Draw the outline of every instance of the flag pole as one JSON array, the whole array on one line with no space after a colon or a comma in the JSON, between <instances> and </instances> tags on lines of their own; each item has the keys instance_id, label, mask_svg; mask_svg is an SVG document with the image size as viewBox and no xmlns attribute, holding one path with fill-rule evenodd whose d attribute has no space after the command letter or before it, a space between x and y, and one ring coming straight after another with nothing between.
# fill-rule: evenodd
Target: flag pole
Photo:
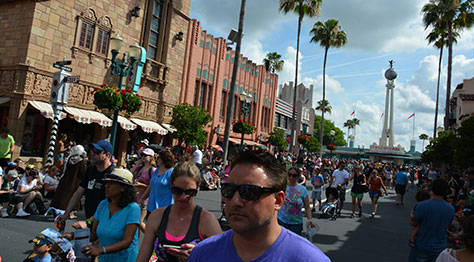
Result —
<instances>
[{"instance_id":1,"label":"flag pole","mask_svg":"<svg viewBox=\"0 0 474 262\"><path fill-rule=\"evenodd\" d=\"M416 116L414 112L413 117L413 126L412 135L412 139L414 139L414 135L415 125L415 118Z\"/></svg>"}]
</instances>

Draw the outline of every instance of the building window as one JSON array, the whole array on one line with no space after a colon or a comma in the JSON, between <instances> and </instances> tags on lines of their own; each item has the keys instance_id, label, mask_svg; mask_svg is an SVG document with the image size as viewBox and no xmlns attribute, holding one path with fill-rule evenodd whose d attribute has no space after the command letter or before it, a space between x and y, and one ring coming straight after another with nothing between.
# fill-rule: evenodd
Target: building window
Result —
<instances>
[{"instance_id":1,"label":"building window","mask_svg":"<svg viewBox=\"0 0 474 262\"><path fill-rule=\"evenodd\" d=\"M202 77L206 79L208 78L208 71L206 70L204 70L202 74Z\"/></svg>"},{"instance_id":2,"label":"building window","mask_svg":"<svg viewBox=\"0 0 474 262\"><path fill-rule=\"evenodd\" d=\"M164 29L165 24L163 18L166 13L164 5L162 0L153 0L149 1L146 25L144 41L144 45L147 49L147 58L157 61L161 61L162 51L162 47L163 37L161 33Z\"/></svg>"},{"instance_id":3,"label":"building window","mask_svg":"<svg viewBox=\"0 0 474 262\"><path fill-rule=\"evenodd\" d=\"M226 54L226 58L224 59L229 60L230 60L230 54Z\"/></svg>"},{"instance_id":4,"label":"building window","mask_svg":"<svg viewBox=\"0 0 474 262\"><path fill-rule=\"evenodd\" d=\"M103 16L98 19L94 10L90 8L85 10L79 15L76 30L76 37L72 51L72 58L76 58L77 53L79 52L88 54L90 59L90 63L92 63L93 53L97 54L106 59L108 51L110 38L112 30L112 24L110 18L107 16Z\"/></svg>"},{"instance_id":5,"label":"building window","mask_svg":"<svg viewBox=\"0 0 474 262\"><path fill-rule=\"evenodd\" d=\"M223 91L222 90L222 94L220 108L220 116L222 116L223 117L225 113L225 109L227 101L227 92Z\"/></svg>"},{"instance_id":6,"label":"building window","mask_svg":"<svg viewBox=\"0 0 474 262\"><path fill-rule=\"evenodd\" d=\"M212 53L215 54L216 54L216 48L213 47L212 49Z\"/></svg>"},{"instance_id":7,"label":"building window","mask_svg":"<svg viewBox=\"0 0 474 262\"><path fill-rule=\"evenodd\" d=\"M214 75L212 74L209 75L209 80L212 81L214 80Z\"/></svg>"},{"instance_id":8,"label":"building window","mask_svg":"<svg viewBox=\"0 0 474 262\"><path fill-rule=\"evenodd\" d=\"M96 48L96 52L103 55L107 55L108 47L110 36L110 32L106 31L102 29L99 29L98 32L97 43Z\"/></svg>"},{"instance_id":9,"label":"building window","mask_svg":"<svg viewBox=\"0 0 474 262\"><path fill-rule=\"evenodd\" d=\"M200 47L204 47L204 41L202 40L200 40Z\"/></svg>"},{"instance_id":10,"label":"building window","mask_svg":"<svg viewBox=\"0 0 474 262\"><path fill-rule=\"evenodd\" d=\"M211 104L210 101L211 101L210 97L211 99L211 91L212 87L211 89L212 86L208 86L207 89L207 95L205 99L206 99L206 108L209 113L210 111L211 107L210 109Z\"/></svg>"},{"instance_id":11,"label":"building window","mask_svg":"<svg viewBox=\"0 0 474 262\"><path fill-rule=\"evenodd\" d=\"M196 74L197 76L201 76L201 70L202 69L198 68Z\"/></svg>"},{"instance_id":12,"label":"building window","mask_svg":"<svg viewBox=\"0 0 474 262\"><path fill-rule=\"evenodd\" d=\"M204 97L206 93L205 94L206 88L206 87L205 83L201 83L201 87L199 97L199 107L204 108Z\"/></svg>"},{"instance_id":13,"label":"building window","mask_svg":"<svg viewBox=\"0 0 474 262\"><path fill-rule=\"evenodd\" d=\"M83 21L82 23L80 36L79 45L79 46L89 50L91 50L92 46L93 36L94 29L94 25L91 24Z\"/></svg>"},{"instance_id":14,"label":"building window","mask_svg":"<svg viewBox=\"0 0 474 262\"><path fill-rule=\"evenodd\" d=\"M227 79L224 79L223 83L223 87L227 87L228 86L228 82Z\"/></svg>"},{"instance_id":15,"label":"building window","mask_svg":"<svg viewBox=\"0 0 474 262\"><path fill-rule=\"evenodd\" d=\"M207 49L210 49L211 47L211 43L210 42L206 42L206 44L205 45Z\"/></svg>"},{"instance_id":16,"label":"building window","mask_svg":"<svg viewBox=\"0 0 474 262\"><path fill-rule=\"evenodd\" d=\"M197 105L198 101L199 91L200 82L198 81L196 81L194 95L194 106L197 107L198 103Z\"/></svg>"}]
</instances>

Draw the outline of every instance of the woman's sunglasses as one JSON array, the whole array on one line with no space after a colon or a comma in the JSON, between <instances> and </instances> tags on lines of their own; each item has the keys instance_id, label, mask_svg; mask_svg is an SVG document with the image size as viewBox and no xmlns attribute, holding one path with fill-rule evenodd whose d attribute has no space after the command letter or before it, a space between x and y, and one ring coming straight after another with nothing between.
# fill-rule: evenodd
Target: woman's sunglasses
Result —
<instances>
[{"instance_id":1,"label":"woman's sunglasses","mask_svg":"<svg viewBox=\"0 0 474 262\"><path fill-rule=\"evenodd\" d=\"M288 177L298 178L300 176L298 174L290 173L288 173Z\"/></svg>"},{"instance_id":2,"label":"woman's sunglasses","mask_svg":"<svg viewBox=\"0 0 474 262\"><path fill-rule=\"evenodd\" d=\"M221 194L224 198L228 198L229 199L233 197L235 192L238 191L241 199L249 201L254 201L259 200L264 193L272 193L277 192L277 190L273 188L267 188L262 186L250 185L249 184L237 185L230 183L222 183L221 186Z\"/></svg>"},{"instance_id":3,"label":"woman's sunglasses","mask_svg":"<svg viewBox=\"0 0 474 262\"><path fill-rule=\"evenodd\" d=\"M172 187L171 188L171 192L176 195L180 195L184 193L186 195L190 197L193 197L197 195L198 190L196 189L187 189L185 190L179 187L174 186Z\"/></svg>"}]
</instances>

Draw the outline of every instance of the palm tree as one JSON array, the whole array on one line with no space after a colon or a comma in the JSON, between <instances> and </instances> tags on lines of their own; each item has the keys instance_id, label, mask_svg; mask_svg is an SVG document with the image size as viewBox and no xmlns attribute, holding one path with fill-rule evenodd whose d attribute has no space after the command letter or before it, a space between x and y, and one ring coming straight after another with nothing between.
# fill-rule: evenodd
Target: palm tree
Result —
<instances>
[{"instance_id":1,"label":"palm tree","mask_svg":"<svg viewBox=\"0 0 474 262\"><path fill-rule=\"evenodd\" d=\"M353 128L354 138L356 135L356 128L359 124L360 126L360 120L357 118L353 118L354 127Z\"/></svg>"},{"instance_id":2,"label":"palm tree","mask_svg":"<svg viewBox=\"0 0 474 262\"><path fill-rule=\"evenodd\" d=\"M421 138L422 142L422 151L424 151L424 141L429 139L428 135L426 134L421 134L419 137L420 140Z\"/></svg>"},{"instance_id":3,"label":"palm tree","mask_svg":"<svg viewBox=\"0 0 474 262\"><path fill-rule=\"evenodd\" d=\"M311 32L313 36L310 42L319 43L325 50L323 66L323 95L322 99L325 100L325 73L327 58L327 54L330 47L340 47L346 44L347 40L346 34L341 28L338 24L338 20L330 19L323 23L319 21L315 23ZM320 137L321 142L323 138L324 124L324 105L323 103L322 112L321 122Z\"/></svg>"},{"instance_id":4,"label":"palm tree","mask_svg":"<svg viewBox=\"0 0 474 262\"><path fill-rule=\"evenodd\" d=\"M276 52L271 52L266 54L266 58L263 59L263 62L266 68L266 70L271 72L272 73L279 72L283 70L284 61L282 60L281 59L281 55Z\"/></svg>"},{"instance_id":5,"label":"palm tree","mask_svg":"<svg viewBox=\"0 0 474 262\"><path fill-rule=\"evenodd\" d=\"M348 119L343 125L343 126L348 128L348 132L347 135L348 139L348 143L349 145L349 141L350 129L351 129L355 127L354 122L352 119Z\"/></svg>"},{"instance_id":6,"label":"palm tree","mask_svg":"<svg viewBox=\"0 0 474 262\"><path fill-rule=\"evenodd\" d=\"M323 100L320 100L317 102L318 106L314 109L317 111L323 112L324 109L324 113L329 113L330 115L332 111L332 107L329 103L328 100L324 100L324 104L323 105Z\"/></svg>"},{"instance_id":7,"label":"palm tree","mask_svg":"<svg viewBox=\"0 0 474 262\"><path fill-rule=\"evenodd\" d=\"M439 92L441 72L442 64L443 48L448 45L448 40L447 23L444 23L441 10L437 8L432 8L431 3L426 5L422 7L423 17L423 22L425 26L425 30L433 24L433 28L426 38L429 43L433 43L434 46L440 50L438 69L437 87L436 92L435 115L434 122L433 137L436 138L436 134L438 118L439 100ZM456 38L460 35L456 30L453 34L453 41L457 42Z\"/></svg>"},{"instance_id":8,"label":"palm tree","mask_svg":"<svg viewBox=\"0 0 474 262\"><path fill-rule=\"evenodd\" d=\"M474 11L473 13L474 5L473 0L430 0L430 2L423 7L422 11L424 14L423 20L425 25L430 25L441 30L445 25L447 29L448 61L447 75L446 96L446 101L444 125L446 131L449 126L448 120L449 118L450 107L449 109L451 90L452 64L452 45L454 41L454 32L459 32L466 28L470 28L474 20Z\"/></svg>"},{"instance_id":9,"label":"palm tree","mask_svg":"<svg viewBox=\"0 0 474 262\"><path fill-rule=\"evenodd\" d=\"M293 123L291 129L291 133L290 152L293 152L294 142L293 144L294 139L296 122L296 101L298 81L298 63L299 53L300 35L302 22L304 17L310 17L319 16L322 0L280 0L280 5L279 10L285 14L292 13L296 13L298 16L297 43L295 70L294 94L293 99L293 110L292 114L293 118Z\"/></svg>"}]
</instances>

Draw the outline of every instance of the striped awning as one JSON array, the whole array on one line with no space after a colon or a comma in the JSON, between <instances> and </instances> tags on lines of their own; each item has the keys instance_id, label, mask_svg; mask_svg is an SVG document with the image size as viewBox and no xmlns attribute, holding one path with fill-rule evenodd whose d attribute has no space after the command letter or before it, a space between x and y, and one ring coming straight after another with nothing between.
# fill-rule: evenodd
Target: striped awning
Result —
<instances>
[{"instance_id":1,"label":"striped awning","mask_svg":"<svg viewBox=\"0 0 474 262\"><path fill-rule=\"evenodd\" d=\"M289 103L277 98L275 109L275 112L290 118L294 118L292 117L293 111L293 106Z\"/></svg>"},{"instance_id":2,"label":"striped awning","mask_svg":"<svg viewBox=\"0 0 474 262\"><path fill-rule=\"evenodd\" d=\"M42 115L47 118L52 119L53 119L54 115L52 105L48 103L40 101L29 101L29 104L35 108L40 111L41 115ZM59 120L63 119L66 117L66 113L62 112L61 113L59 117Z\"/></svg>"},{"instance_id":3,"label":"striped awning","mask_svg":"<svg viewBox=\"0 0 474 262\"><path fill-rule=\"evenodd\" d=\"M9 102L11 99L12 98L6 97L0 97L0 104L3 104Z\"/></svg>"},{"instance_id":4,"label":"striped awning","mask_svg":"<svg viewBox=\"0 0 474 262\"><path fill-rule=\"evenodd\" d=\"M165 128L171 133L178 131L174 128L174 127L169 124L168 124L162 123L164 124L160 124Z\"/></svg>"},{"instance_id":5,"label":"striped awning","mask_svg":"<svg viewBox=\"0 0 474 262\"><path fill-rule=\"evenodd\" d=\"M94 111L81 109L67 106L65 106L64 109L67 113L71 114L77 122L84 124L87 124L96 123L102 126L108 127L112 126L113 121L102 113Z\"/></svg>"},{"instance_id":6,"label":"striped awning","mask_svg":"<svg viewBox=\"0 0 474 262\"><path fill-rule=\"evenodd\" d=\"M141 127L144 132L151 133L155 132L161 135L166 135L168 132L168 130L167 130L158 124L158 123L146 120L139 119L135 118L131 118L131 121Z\"/></svg>"},{"instance_id":7,"label":"striped awning","mask_svg":"<svg viewBox=\"0 0 474 262\"><path fill-rule=\"evenodd\" d=\"M126 118L119 115L117 120L121 127L125 130L132 130L136 129L137 125L133 123L129 120Z\"/></svg>"}]
</instances>

